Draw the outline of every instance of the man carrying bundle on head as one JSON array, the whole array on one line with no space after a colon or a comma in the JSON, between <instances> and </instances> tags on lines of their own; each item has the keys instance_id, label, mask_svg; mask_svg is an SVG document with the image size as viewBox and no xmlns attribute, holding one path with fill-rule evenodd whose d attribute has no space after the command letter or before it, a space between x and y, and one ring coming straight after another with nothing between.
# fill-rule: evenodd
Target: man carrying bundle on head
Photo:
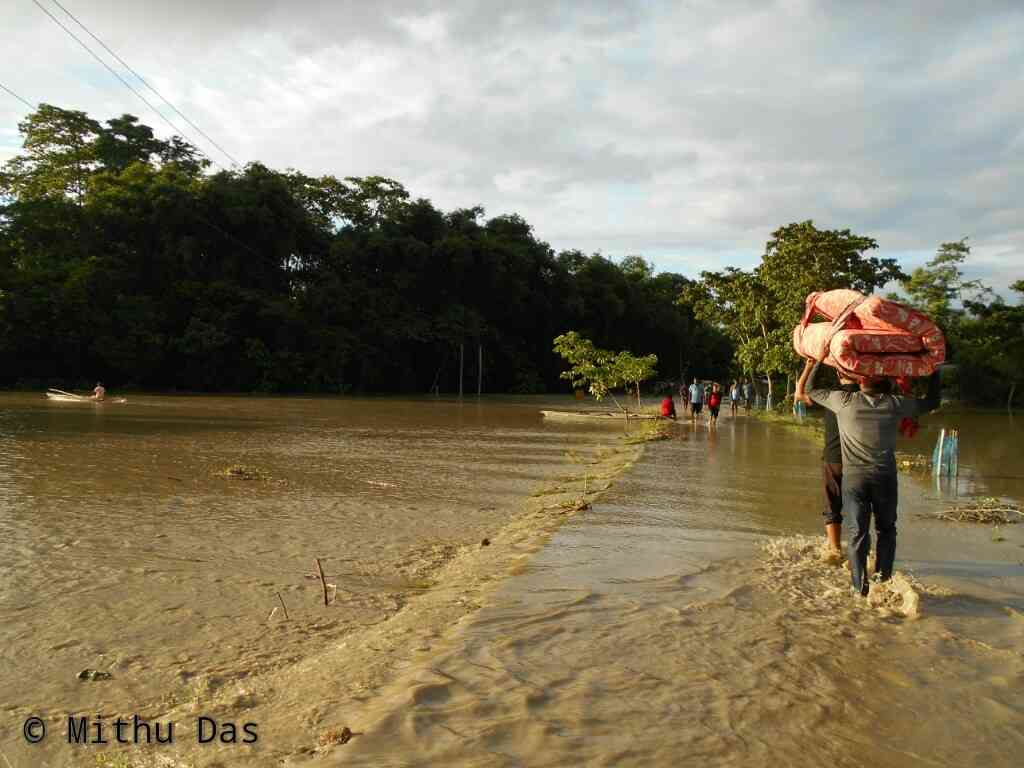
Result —
<instances>
[{"instance_id":1,"label":"man carrying bundle on head","mask_svg":"<svg viewBox=\"0 0 1024 768\"><path fill-rule=\"evenodd\" d=\"M938 408L940 391L939 368L945 357L945 342L941 332L930 319L911 308L877 297L867 297L848 289L809 294L805 316L793 331L794 349L808 361L797 385L796 397L807 404L816 403L834 413L838 429L842 464L841 477L831 490L841 489L841 512L855 521L848 554L855 593L868 595L866 563L870 542L868 527L873 514L877 533L875 580L884 581L891 578L895 555L898 483L895 456L896 435L903 428L912 428L915 417ZM849 391L815 388L813 384L818 360L836 368L841 378L860 381L857 390ZM892 393L890 377L917 377L931 374L928 395L922 400ZM816 316L824 316L829 322L810 322Z\"/></svg>"},{"instance_id":2,"label":"man carrying bundle on head","mask_svg":"<svg viewBox=\"0 0 1024 768\"><path fill-rule=\"evenodd\" d=\"M921 400L892 394L891 382L882 378L864 378L856 392L814 388L813 381L818 363L808 361L797 385L797 397L807 404L816 403L833 412L838 422L842 459L842 511L855 522L849 545L849 558L854 592L866 597L869 590L866 569L870 540L869 527L872 514L877 535L875 581L886 581L891 578L895 559L898 486L895 446L901 420L934 411L940 403L940 374L937 369L930 377L928 395Z\"/></svg>"}]
</instances>

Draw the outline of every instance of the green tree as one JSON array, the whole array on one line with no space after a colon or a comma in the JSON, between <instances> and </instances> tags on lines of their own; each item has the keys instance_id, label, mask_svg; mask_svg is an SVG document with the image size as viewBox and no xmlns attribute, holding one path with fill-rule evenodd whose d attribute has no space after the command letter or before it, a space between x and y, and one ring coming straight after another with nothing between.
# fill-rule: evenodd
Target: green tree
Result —
<instances>
[{"instance_id":1,"label":"green tree","mask_svg":"<svg viewBox=\"0 0 1024 768\"><path fill-rule=\"evenodd\" d=\"M756 272L775 299L775 310L782 325L792 327L803 315L806 297L812 292L846 288L869 294L890 282L906 278L895 259L873 257L865 254L879 246L873 238L854 234L847 230L820 230L810 220L783 226L772 233Z\"/></svg>"},{"instance_id":2,"label":"green tree","mask_svg":"<svg viewBox=\"0 0 1024 768\"><path fill-rule=\"evenodd\" d=\"M555 338L553 344L554 351L571 367L560 374L560 378L569 380L573 387L586 387L595 400L599 401L609 395L620 410L628 417L628 412L614 396L613 390L628 385L634 385L639 409L640 405L639 383L654 375L657 358L653 354L639 359L627 351L616 353L598 348L589 340L572 330Z\"/></svg>"},{"instance_id":3,"label":"green tree","mask_svg":"<svg viewBox=\"0 0 1024 768\"><path fill-rule=\"evenodd\" d=\"M778 300L757 271L746 271L731 267L721 272L702 272L700 281L686 287L678 301L693 308L696 317L719 328L736 342L736 358L747 375L763 374L767 377L769 402L774 396L773 374L789 371L793 355L786 328L779 323Z\"/></svg>"},{"instance_id":4,"label":"green tree","mask_svg":"<svg viewBox=\"0 0 1024 768\"><path fill-rule=\"evenodd\" d=\"M997 297L989 302L978 300L965 300L964 305L968 313L958 324L959 357L960 367L972 371L971 382L976 390L990 381L998 388L1007 387L1006 404L1008 410L1012 410L1015 395L1020 385L1024 383L1024 304L1008 305ZM1011 284L1011 289L1024 297L1024 279ZM979 392L971 391L971 399L978 399Z\"/></svg>"},{"instance_id":5,"label":"green tree","mask_svg":"<svg viewBox=\"0 0 1024 768\"><path fill-rule=\"evenodd\" d=\"M0 176L0 193L12 198L25 199L61 196L69 196L81 204L86 192L88 177L98 163L97 140L103 131L100 125L83 112L63 109L43 103L38 109L23 120L18 127L23 136L23 153L7 161Z\"/></svg>"},{"instance_id":6,"label":"green tree","mask_svg":"<svg viewBox=\"0 0 1024 768\"><path fill-rule=\"evenodd\" d=\"M961 267L970 255L970 248L965 237L958 241L941 243L936 254L925 266L914 269L909 277L901 281L901 286L912 304L926 313L948 333L955 331L953 327L959 319L959 309L953 303L972 298L991 294L978 280L965 281Z\"/></svg>"},{"instance_id":7,"label":"green tree","mask_svg":"<svg viewBox=\"0 0 1024 768\"><path fill-rule=\"evenodd\" d=\"M138 118L129 114L125 114L120 117L107 120L107 128L101 128L95 143L96 158L103 167L109 170L121 171L133 163L150 163L153 157L166 150L166 144L156 139L151 128L138 122Z\"/></svg>"},{"instance_id":8,"label":"green tree","mask_svg":"<svg viewBox=\"0 0 1024 768\"><path fill-rule=\"evenodd\" d=\"M616 379L620 380L633 388L636 397L638 413L642 408L640 384L656 375L658 358L654 354L638 357L626 351L622 351L615 355L612 366Z\"/></svg>"}]
</instances>

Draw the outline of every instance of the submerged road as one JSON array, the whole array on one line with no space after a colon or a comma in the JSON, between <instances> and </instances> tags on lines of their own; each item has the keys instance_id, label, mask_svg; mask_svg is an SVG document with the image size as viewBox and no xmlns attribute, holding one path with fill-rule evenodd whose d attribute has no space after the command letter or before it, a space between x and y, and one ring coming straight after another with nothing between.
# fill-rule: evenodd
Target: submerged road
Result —
<instances>
[{"instance_id":1,"label":"submerged road","mask_svg":"<svg viewBox=\"0 0 1024 768\"><path fill-rule=\"evenodd\" d=\"M797 534L820 535L819 447L783 428L743 417L723 422L716 433L680 424L675 440L648 445L646 455L593 510L575 517L434 658L404 675L358 715L359 737L325 757L323 764L391 766L741 765L834 766L1016 766L1024 746L1024 617L1024 570L1015 561L1022 539L993 544L989 530L955 530L917 517L934 505L933 490L903 477L898 568L915 571L920 617L908 619L897 606L868 606L850 597L846 570L819 561L816 544Z\"/></svg>"}]
</instances>

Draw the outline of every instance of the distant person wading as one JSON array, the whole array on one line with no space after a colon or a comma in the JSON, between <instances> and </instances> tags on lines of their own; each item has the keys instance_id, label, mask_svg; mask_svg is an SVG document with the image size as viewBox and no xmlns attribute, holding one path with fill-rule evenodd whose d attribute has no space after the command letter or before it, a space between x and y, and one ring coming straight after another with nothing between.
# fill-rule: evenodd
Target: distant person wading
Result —
<instances>
[{"instance_id":1,"label":"distant person wading","mask_svg":"<svg viewBox=\"0 0 1024 768\"><path fill-rule=\"evenodd\" d=\"M695 421L701 412L703 407L704 390L695 378L689 388L689 396L691 420Z\"/></svg>"}]
</instances>

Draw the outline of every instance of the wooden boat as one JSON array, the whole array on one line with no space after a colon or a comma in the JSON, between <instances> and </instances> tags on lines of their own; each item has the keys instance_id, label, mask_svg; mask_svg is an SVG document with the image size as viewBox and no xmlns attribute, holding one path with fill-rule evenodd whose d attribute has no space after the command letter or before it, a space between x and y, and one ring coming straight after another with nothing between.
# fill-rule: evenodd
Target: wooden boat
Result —
<instances>
[{"instance_id":1,"label":"wooden boat","mask_svg":"<svg viewBox=\"0 0 1024 768\"><path fill-rule=\"evenodd\" d=\"M51 389L45 393L47 401L58 402L70 402L100 404L122 404L127 403L126 398L115 398L100 400L96 400L90 397L81 396L60 390Z\"/></svg>"},{"instance_id":2,"label":"wooden boat","mask_svg":"<svg viewBox=\"0 0 1024 768\"><path fill-rule=\"evenodd\" d=\"M571 420L580 419L590 419L613 420L653 420L659 417L655 414L624 413L620 411L597 411L593 410L579 411L567 411L541 410L541 414L546 418Z\"/></svg>"}]
</instances>

